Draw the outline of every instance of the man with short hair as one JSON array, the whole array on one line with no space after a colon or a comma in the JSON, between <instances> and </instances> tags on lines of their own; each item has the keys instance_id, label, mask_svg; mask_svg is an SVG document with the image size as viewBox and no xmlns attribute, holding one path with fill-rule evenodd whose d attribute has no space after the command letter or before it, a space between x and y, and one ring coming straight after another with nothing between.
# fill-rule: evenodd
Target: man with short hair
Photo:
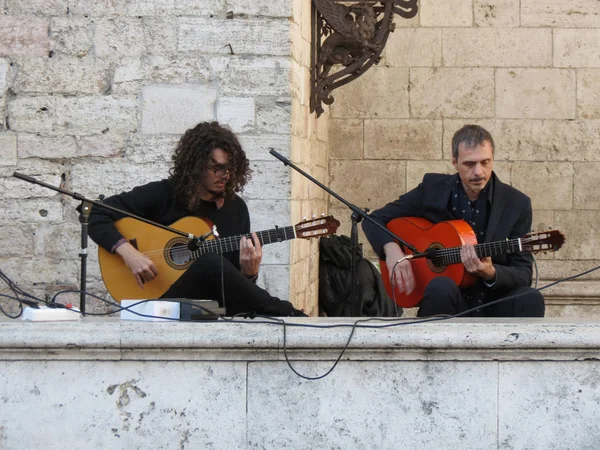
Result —
<instances>
[{"instance_id":1,"label":"man with short hair","mask_svg":"<svg viewBox=\"0 0 600 450\"><path fill-rule=\"evenodd\" d=\"M169 178L147 184L104 200L106 204L164 225L169 225L187 216L194 216L216 225L221 238L231 236L247 235L250 231L250 220L246 203L238 194L250 179L251 173L248 160L236 136L228 129L215 122L203 122L186 131L182 137L172 157L174 163ZM256 233L252 233L253 240L241 237L239 251L229 251L222 255L208 253L201 256L169 288L162 297L167 298L210 299L219 301L221 306L225 305L227 314L252 313L279 316L306 316L289 302L280 300L255 284L262 258L262 248ZM125 215L100 207L93 209L89 221L89 235L99 245L108 251L119 255L132 273L125 276L133 277L141 289L158 275L158 270L150 255L141 253L115 228L115 222Z\"/></svg>"},{"instance_id":2,"label":"man with short hair","mask_svg":"<svg viewBox=\"0 0 600 450\"><path fill-rule=\"evenodd\" d=\"M494 141L489 132L478 125L466 125L456 132L452 140L452 163L457 172L453 175L437 174L426 174L419 186L370 215L384 224L398 217L421 217L433 223L459 219L465 220L473 229L479 243L504 240L508 238L520 238L530 232L532 221L531 199L516 189L500 181L493 171L494 155ZM530 287L532 279L532 256L527 253L517 253L492 257L479 258L473 245L466 243L459 252L466 271L477 277L477 282L471 287L460 289L452 279L442 276L433 278L425 289L418 313L420 317L441 314L451 315L482 306L503 297L513 297L506 301L476 310L470 314L497 317L543 317L545 309L543 297L540 292ZM405 255L399 245L387 234L368 221L363 221L363 230L376 253L384 260L397 288L396 292L410 294L415 288L415 280L410 260L399 262Z\"/></svg>"}]
</instances>

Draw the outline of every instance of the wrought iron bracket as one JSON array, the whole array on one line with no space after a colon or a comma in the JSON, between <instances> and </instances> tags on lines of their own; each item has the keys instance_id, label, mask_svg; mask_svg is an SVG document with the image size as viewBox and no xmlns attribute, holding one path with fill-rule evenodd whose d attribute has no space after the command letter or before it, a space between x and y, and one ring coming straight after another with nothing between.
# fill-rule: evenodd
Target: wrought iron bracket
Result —
<instances>
[{"instance_id":1,"label":"wrought iron bracket","mask_svg":"<svg viewBox=\"0 0 600 450\"><path fill-rule=\"evenodd\" d=\"M418 11L418 0L364 0L356 1L334 0L312 0L311 96L310 103L311 113L316 112L318 118L323 112L323 104L330 105L335 101L330 92L359 77L374 64L378 64L390 32L394 31L395 26L393 19L395 14L407 19L414 17ZM341 66L338 71L332 73L333 69Z\"/></svg>"}]
</instances>

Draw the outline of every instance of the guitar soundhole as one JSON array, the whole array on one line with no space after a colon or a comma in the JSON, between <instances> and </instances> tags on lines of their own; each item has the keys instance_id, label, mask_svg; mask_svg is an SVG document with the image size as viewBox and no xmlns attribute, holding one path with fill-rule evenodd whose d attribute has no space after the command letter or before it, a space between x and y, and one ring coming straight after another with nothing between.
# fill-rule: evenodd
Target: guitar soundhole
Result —
<instances>
[{"instance_id":1,"label":"guitar soundhole","mask_svg":"<svg viewBox=\"0 0 600 450\"><path fill-rule=\"evenodd\" d=\"M168 265L173 268L179 270L187 269L191 264L191 253L187 246L187 240L182 237L177 237L170 240L165 247L165 259Z\"/></svg>"},{"instance_id":2,"label":"guitar soundhole","mask_svg":"<svg viewBox=\"0 0 600 450\"><path fill-rule=\"evenodd\" d=\"M429 260L428 258L427 263L428 265L430 270L435 273L439 273L443 272L446 268L446 264L444 264L444 261L440 258L435 258L437 259ZM440 243L435 242L431 244L429 248L439 249L443 249L444 248L442 244Z\"/></svg>"}]
</instances>

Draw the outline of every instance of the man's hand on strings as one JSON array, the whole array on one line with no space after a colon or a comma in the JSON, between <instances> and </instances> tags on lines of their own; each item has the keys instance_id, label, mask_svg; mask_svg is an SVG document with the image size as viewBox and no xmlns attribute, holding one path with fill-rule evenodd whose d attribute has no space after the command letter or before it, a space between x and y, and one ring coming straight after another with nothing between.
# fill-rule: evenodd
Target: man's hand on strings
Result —
<instances>
[{"instance_id":1,"label":"man's hand on strings","mask_svg":"<svg viewBox=\"0 0 600 450\"><path fill-rule=\"evenodd\" d=\"M240 264L242 273L249 278L253 278L258 274L259 268L262 258L262 246L255 232L252 232L252 239L245 238L247 236L242 236L240 243Z\"/></svg>"},{"instance_id":2,"label":"man's hand on strings","mask_svg":"<svg viewBox=\"0 0 600 450\"><path fill-rule=\"evenodd\" d=\"M118 246L115 252L120 255L133 274L139 287L143 289L145 282L149 282L158 275L158 271L155 265L150 258L140 252L128 242Z\"/></svg>"},{"instance_id":3,"label":"man's hand on strings","mask_svg":"<svg viewBox=\"0 0 600 450\"><path fill-rule=\"evenodd\" d=\"M394 242L390 242L384 245L384 250L386 257L386 263L390 277L390 283L400 293L411 294L415 287L415 280L411 264L409 260L396 264L398 260L402 259L405 256L398 244ZM395 279L394 276L394 265L395 267Z\"/></svg>"},{"instance_id":4,"label":"man's hand on strings","mask_svg":"<svg viewBox=\"0 0 600 450\"><path fill-rule=\"evenodd\" d=\"M495 281L496 270L492 263L491 257L478 258L475 248L472 244L465 244L461 249L461 259L467 271L480 277L487 281Z\"/></svg>"}]
</instances>

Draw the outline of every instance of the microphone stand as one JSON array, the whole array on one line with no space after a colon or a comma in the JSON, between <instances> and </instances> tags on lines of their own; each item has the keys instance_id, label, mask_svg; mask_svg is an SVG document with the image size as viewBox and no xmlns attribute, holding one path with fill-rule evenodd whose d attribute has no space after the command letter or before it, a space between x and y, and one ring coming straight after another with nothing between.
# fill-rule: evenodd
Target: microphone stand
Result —
<instances>
[{"instance_id":1,"label":"microphone stand","mask_svg":"<svg viewBox=\"0 0 600 450\"><path fill-rule=\"evenodd\" d=\"M351 218L352 223L351 230L351 309L353 317L358 317L361 312L357 310L356 292L357 282L357 254L359 246L358 241L358 223L364 219L368 220L375 225L416 254L418 254L417 248L409 244L389 230L382 224L368 215L368 209L363 210L352 204L308 174L273 149L268 152L284 163L284 165L289 166L317 185L331 195L344 204L352 211Z\"/></svg>"},{"instance_id":2,"label":"microphone stand","mask_svg":"<svg viewBox=\"0 0 600 450\"><path fill-rule=\"evenodd\" d=\"M66 195L70 196L76 200L83 202L80 207L81 213L79 219L82 226L81 241L81 250L80 255L81 261L80 284L80 313L85 316L86 302L86 285L87 263L88 225L88 219L93 205L120 213L124 215L190 239L188 246L192 251L198 248L198 243L204 241L207 237L213 233L213 230L202 236L196 237L192 234L183 232L179 230L154 222L142 217L106 204L101 201L89 199L75 192L73 192L46 183L29 176L14 171L13 176L22 180L45 187Z\"/></svg>"}]
</instances>

